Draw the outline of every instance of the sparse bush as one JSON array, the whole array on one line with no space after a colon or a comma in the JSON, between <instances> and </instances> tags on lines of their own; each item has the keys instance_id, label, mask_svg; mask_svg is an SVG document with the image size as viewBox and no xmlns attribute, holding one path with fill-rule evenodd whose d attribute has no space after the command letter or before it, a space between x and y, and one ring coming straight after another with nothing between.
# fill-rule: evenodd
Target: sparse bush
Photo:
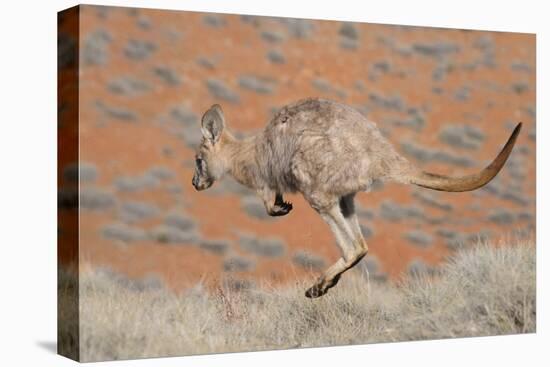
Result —
<instances>
[{"instance_id":1,"label":"sparse bush","mask_svg":"<svg viewBox=\"0 0 550 367\"><path fill-rule=\"evenodd\" d=\"M409 116L405 118L394 118L389 121L392 125L399 127L405 127L409 128L413 130L419 131L423 129L425 122L424 118L421 116L417 114L418 115Z\"/></svg>"},{"instance_id":2,"label":"sparse bush","mask_svg":"<svg viewBox=\"0 0 550 367\"><path fill-rule=\"evenodd\" d=\"M440 201L439 195L428 191L414 191L413 196L417 199L423 204L440 209L444 211L450 211L454 208L451 204Z\"/></svg>"},{"instance_id":3,"label":"sparse bush","mask_svg":"<svg viewBox=\"0 0 550 367\"><path fill-rule=\"evenodd\" d=\"M361 231L362 234L365 239L370 237L373 235L373 231L371 227L360 223L360 227Z\"/></svg>"},{"instance_id":4,"label":"sparse bush","mask_svg":"<svg viewBox=\"0 0 550 367\"><path fill-rule=\"evenodd\" d=\"M198 128L199 124L199 117L185 105L177 105L170 110L170 117L176 126L169 128L169 132L173 133L182 139L189 146L194 148L199 145L202 135L201 130Z\"/></svg>"},{"instance_id":5,"label":"sparse bush","mask_svg":"<svg viewBox=\"0 0 550 367\"><path fill-rule=\"evenodd\" d=\"M392 68L392 66L390 62L386 60L381 60L372 64L371 69L376 72L384 73L388 73Z\"/></svg>"},{"instance_id":6,"label":"sparse bush","mask_svg":"<svg viewBox=\"0 0 550 367\"><path fill-rule=\"evenodd\" d=\"M174 227L182 231L189 231L193 230L196 226L194 220L189 217L177 212L173 212L168 214L167 214L164 221L165 225L170 227Z\"/></svg>"},{"instance_id":7,"label":"sparse bush","mask_svg":"<svg viewBox=\"0 0 550 367\"><path fill-rule=\"evenodd\" d=\"M99 188L90 187L80 188L79 202L80 208L88 210L105 210L110 208L114 206L116 199L113 194L109 192Z\"/></svg>"},{"instance_id":8,"label":"sparse bush","mask_svg":"<svg viewBox=\"0 0 550 367\"><path fill-rule=\"evenodd\" d=\"M421 162L427 162L436 161L448 164L464 167L469 167L474 166L474 162L470 158L463 156L457 156L448 152L435 149L426 148L407 141L401 142L401 148L405 154L405 155L410 156Z\"/></svg>"},{"instance_id":9,"label":"sparse bush","mask_svg":"<svg viewBox=\"0 0 550 367\"><path fill-rule=\"evenodd\" d=\"M414 205L408 206L402 206L390 200L386 200L381 203L380 209L380 215L383 219L388 220L393 222L411 218L423 218L424 214L422 209Z\"/></svg>"},{"instance_id":10,"label":"sparse bush","mask_svg":"<svg viewBox=\"0 0 550 367\"><path fill-rule=\"evenodd\" d=\"M239 86L244 89L248 90L253 91L259 94L271 94L273 91L275 82L271 79L258 77L251 75L244 75L239 78Z\"/></svg>"},{"instance_id":11,"label":"sparse bush","mask_svg":"<svg viewBox=\"0 0 550 367\"><path fill-rule=\"evenodd\" d=\"M168 244L189 244L197 242L197 234L193 231L183 231L177 228L164 225L160 225L155 227L149 231L149 236L158 242Z\"/></svg>"},{"instance_id":12,"label":"sparse bush","mask_svg":"<svg viewBox=\"0 0 550 367\"><path fill-rule=\"evenodd\" d=\"M239 103L240 99L239 95L228 87L225 83L220 80L211 78L206 81L207 87L210 93L215 97L226 101L232 103Z\"/></svg>"},{"instance_id":13,"label":"sparse bush","mask_svg":"<svg viewBox=\"0 0 550 367\"><path fill-rule=\"evenodd\" d=\"M408 241L417 246L422 247L428 247L433 242L433 238L431 235L420 230L412 230L407 232L406 232L404 236Z\"/></svg>"},{"instance_id":14,"label":"sparse bush","mask_svg":"<svg viewBox=\"0 0 550 367\"><path fill-rule=\"evenodd\" d=\"M515 213L505 209L493 209L489 214L488 219L491 221L500 225L509 225L513 223L516 219L516 217Z\"/></svg>"},{"instance_id":15,"label":"sparse bush","mask_svg":"<svg viewBox=\"0 0 550 367\"><path fill-rule=\"evenodd\" d=\"M133 201L129 201L122 204L119 211L119 216L123 221L128 222L134 222L151 218L156 216L160 213L160 209L154 205L144 202Z\"/></svg>"},{"instance_id":16,"label":"sparse bush","mask_svg":"<svg viewBox=\"0 0 550 367\"><path fill-rule=\"evenodd\" d=\"M147 234L143 229L135 227L120 223L114 223L103 227L102 231L102 235L106 238L119 241L126 242L130 242L139 241L147 239Z\"/></svg>"},{"instance_id":17,"label":"sparse bush","mask_svg":"<svg viewBox=\"0 0 550 367\"><path fill-rule=\"evenodd\" d=\"M455 100L463 102L468 100L470 98L471 94L471 88L465 86L456 90L454 96Z\"/></svg>"},{"instance_id":18,"label":"sparse bush","mask_svg":"<svg viewBox=\"0 0 550 367\"><path fill-rule=\"evenodd\" d=\"M144 30L149 30L151 27L151 22L149 18L145 16L142 15L138 17L138 18L136 21L136 25L140 28Z\"/></svg>"},{"instance_id":19,"label":"sparse bush","mask_svg":"<svg viewBox=\"0 0 550 367\"><path fill-rule=\"evenodd\" d=\"M415 259L410 262L407 268L407 272L409 276L413 277L432 276L438 272L438 269L425 263L422 259Z\"/></svg>"},{"instance_id":20,"label":"sparse bush","mask_svg":"<svg viewBox=\"0 0 550 367\"><path fill-rule=\"evenodd\" d=\"M266 41L270 43L277 43L282 42L285 38L283 34L277 31L269 30L265 30L261 32L261 38Z\"/></svg>"},{"instance_id":21,"label":"sparse bush","mask_svg":"<svg viewBox=\"0 0 550 367\"><path fill-rule=\"evenodd\" d=\"M345 22L344 24L343 22L339 30L339 34L343 37L351 39L356 40L359 38L359 33L354 23Z\"/></svg>"},{"instance_id":22,"label":"sparse bush","mask_svg":"<svg viewBox=\"0 0 550 367\"><path fill-rule=\"evenodd\" d=\"M268 60L275 64L284 64L286 61L286 59L284 55L281 51L277 50L271 50L267 52L266 57L267 55Z\"/></svg>"},{"instance_id":23,"label":"sparse bush","mask_svg":"<svg viewBox=\"0 0 550 367\"><path fill-rule=\"evenodd\" d=\"M125 275L116 272L110 268L106 267L99 267L94 270L100 284L103 284L102 279L107 279L106 283L113 282L126 289L139 292L150 290L155 290L164 288L164 286L161 279L154 275L149 275L142 278L131 278Z\"/></svg>"},{"instance_id":24,"label":"sparse bush","mask_svg":"<svg viewBox=\"0 0 550 367\"><path fill-rule=\"evenodd\" d=\"M249 215L255 218L263 220L273 220L273 218L267 214L266 210L264 206L256 196L246 196L241 199L242 204L241 204L244 211Z\"/></svg>"},{"instance_id":25,"label":"sparse bush","mask_svg":"<svg viewBox=\"0 0 550 367\"><path fill-rule=\"evenodd\" d=\"M313 22L307 19L285 18L276 18L280 23L284 24L287 28L288 33L292 36L299 39L305 39L309 38L315 27Z\"/></svg>"},{"instance_id":26,"label":"sparse bush","mask_svg":"<svg viewBox=\"0 0 550 367\"><path fill-rule=\"evenodd\" d=\"M425 277L409 280L402 289L403 295L402 311L408 316L402 320L400 332L404 340L434 338L492 335L534 332L536 315L535 288L535 250L532 243L497 248L484 244L460 252L443 267L441 277L436 280Z\"/></svg>"},{"instance_id":27,"label":"sparse bush","mask_svg":"<svg viewBox=\"0 0 550 367\"><path fill-rule=\"evenodd\" d=\"M200 248L213 253L217 254L222 255L226 253L230 246L229 242L228 241L220 240L204 240L200 242L199 246Z\"/></svg>"},{"instance_id":28,"label":"sparse bush","mask_svg":"<svg viewBox=\"0 0 550 367\"><path fill-rule=\"evenodd\" d=\"M108 45L112 42L112 38L111 34L107 31L103 29L99 29L89 34L85 39L82 54L83 60L85 65L103 65L107 63L108 59Z\"/></svg>"},{"instance_id":29,"label":"sparse bush","mask_svg":"<svg viewBox=\"0 0 550 367\"><path fill-rule=\"evenodd\" d=\"M159 184L158 178L150 174L147 173L140 176L126 176L115 179L114 184L116 188L120 191L127 192L133 192L140 191L157 187Z\"/></svg>"},{"instance_id":30,"label":"sparse bush","mask_svg":"<svg viewBox=\"0 0 550 367\"><path fill-rule=\"evenodd\" d=\"M94 182L98 176L97 167L91 163L81 162L67 165L63 170L63 174L64 178L67 182L71 182L75 183L79 181L82 182Z\"/></svg>"},{"instance_id":31,"label":"sparse bush","mask_svg":"<svg viewBox=\"0 0 550 367\"><path fill-rule=\"evenodd\" d=\"M332 87L329 81L326 80L321 78L317 78L312 80L312 84L315 88L321 92L326 93L328 93L332 91Z\"/></svg>"},{"instance_id":32,"label":"sparse bush","mask_svg":"<svg viewBox=\"0 0 550 367\"><path fill-rule=\"evenodd\" d=\"M134 39L128 40L128 42L124 50L125 55L129 58L134 60L139 61L143 60L149 57L157 48L155 44L149 41L143 41Z\"/></svg>"},{"instance_id":33,"label":"sparse bush","mask_svg":"<svg viewBox=\"0 0 550 367\"><path fill-rule=\"evenodd\" d=\"M203 16L203 23L207 25L214 28L220 28L225 26L226 25L226 21L223 15L213 14L208 14Z\"/></svg>"},{"instance_id":34,"label":"sparse bush","mask_svg":"<svg viewBox=\"0 0 550 367\"><path fill-rule=\"evenodd\" d=\"M369 95L369 99L370 103L371 103L377 107L390 110L401 112L405 110L405 103L399 95L387 96L382 95L372 92Z\"/></svg>"},{"instance_id":35,"label":"sparse bush","mask_svg":"<svg viewBox=\"0 0 550 367\"><path fill-rule=\"evenodd\" d=\"M281 239L273 237L269 238L258 238L248 235L244 235L240 238L239 243L240 247L245 251L261 256L270 257L278 257L282 256L285 250L285 246L283 241Z\"/></svg>"},{"instance_id":36,"label":"sparse bush","mask_svg":"<svg viewBox=\"0 0 550 367\"><path fill-rule=\"evenodd\" d=\"M387 274L382 271L380 263L377 257L369 253L358 265L358 269L363 277L367 280L367 282L373 281L380 282L386 282L388 277Z\"/></svg>"},{"instance_id":37,"label":"sparse bush","mask_svg":"<svg viewBox=\"0 0 550 367\"><path fill-rule=\"evenodd\" d=\"M351 344L535 332L536 309L535 296L535 247L530 241L514 241L513 245L494 247L483 243L459 252L434 275L416 274L399 284L372 282L351 272L327 295L313 301L305 298L302 292L310 283L266 289L251 286L246 279L226 279L216 293L201 284L180 294L155 286L136 286L115 275L96 270L82 274L80 288L80 329L81 357L83 361L197 354ZM250 263L240 258L227 266L231 269L249 267Z\"/></svg>"},{"instance_id":38,"label":"sparse bush","mask_svg":"<svg viewBox=\"0 0 550 367\"><path fill-rule=\"evenodd\" d=\"M58 48L58 69L70 68L75 66L78 53L77 48L77 43L75 37L69 34L60 31L58 37L58 42L57 40Z\"/></svg>"},{"instance_id":39,"label":"sparse bush","mask_svg":"<svg viewBox=\"0 0 550 367\"><path fill-rule=\"evenodd\" d=\"M532 69L529 63L521 61L513 61L510 66L512 70L517 71L529 73L533 72L532 71Z\"/></svg>"},{"instance_id":40,"label":"sparse bush","mask_svg":"<svg viewBox=\"0 0 550 367\"><path fill-rule=\"evenodd\" d=\"M197 63L207 69L213 70L216 66L216 61L210 58L204 57L202 56L196 59Z\"/></svg>"},{"instance_id":41,"label":"sparse bush","mask_svg":"<svg viewBox=\"0 0 550 367\"><path fill-rule=\"evenodd\" d=\"M78 274L59 263L57 277L58 310L57 314L58 318L57 343L57 352L61 355L76 359L80 359L79 350L80 343L79 320L79 278ZM95 280L95 272L93 277Z\"/></svg>"},{"instance_id":42,"label":"sparse bush","mask_svg":"<svg viewBox=\"0 0 550 367\"><path fill-rule=\"evenodd\" d=\"M341 38L340 42L340 46L343 48L353 50L358 47L359 36L359 32L355 24L348 22L343 22L338 32Z\"/></svg>"},{"instance_id":43,"label":"sparse bush","mask_svg":"<svg viewBox=\"0 0 550 367\"><path fill-rule=\"evenodd\" d=\"M172 69L166 66L157 66L153 68L153 73L163 81L167 84L171 86L176 86L180 84L181 84L181 79L179 75Z\"/></svg>"},{"instance_id":44,"label":"sparse bush","mask_svg":"<svg viewBox=\"0 0 550 367\"><path fill-rule=\"evenodd\" d=\"M457 124L450 124L443 127L439 133L439 139L443 142L451 146L464 149L475 149L479 148L485 138L485 134L479 129L473 126Z\"/></svg>"},{"instance_id":45,"label":"sparse bush","mask_svg":"<svg viewBox=\"0 0 550 367\"><path fill-rule=\"evenodd\" d=\"M521 94L528 91L529 89L529 85L527 82L523 81L519 81L511 84L511 88L515 93L520 94Z\"/></svg>"},{"instance_id":46,"label":"sparse bush","mask_svg":"<svg viewBox=\"0 0 550 367\"><path fill-rule=\"evenodd\" d=\"M155 166L151 168L150 168L147 174L149 174L159 179L160 180L168 180L174 177L175 175L174 171L167 167L163 166Z\"/></svg>"},{"instance_id":47,"label":"sparse bush","mask_svg":"<svg viewBox=\"0 0 550 367\"><path fill-rule=\"evenodd\" d=\"M108 105L101 101L97 101L96 104L97 108L105 115L109 117L114 119L119 120L126 122L135 122L138 118L136 113L126 108L122 107L116 107Z\"/></svg>"},{"instance_id":48,"label":"sparse bush","mask_svg":"<svg viewBox=\"0 0 550 367\"><path fill-rule=\"evenodd\" d=\"M438 230L437 233L442 236L446 238L446 244L449 249L454 251L463 249L469 245L469 244L488 240L491 236L492 232L488 230L483 230L478 232L470 233L461 233L450 230Z\"/></svg>"},{"instance_id":49,"label":"sparse bush","mask_svg":"<svg viewBox=\"0 0 550 367\"><path fill-rule=\"evenodd\" d=\"M322 270L326 265L325 261L322 257L303 251L298 251L293 255L292 261L297 265L309 270Z\"/></svg>"},{"instance_id":50,"label":"sparse bush","mask_svg":"<svg viewBox=\"0 0 550 367\"><path fill-rule=\"evenodd\" d=\"M223 266L224 271L233 272L246 271L251 270L254 266L254 262L251 260L243 257L237 256L232 256L224 261Z\"/></svg>"},{"instance_id":51,"label":"sparse bush","mask_svg":"<svg viewBox=\"0 0 550 367\"><path fill-rule=\"evenodd\" d=\"M249 290L255 287L254 281L247 279L236 279L231 277L229 278L225 278L223 282L223 286L231 292L237 292ZM227 318L232 318L242 316L229 313L225 315L229 317ZM229 310L229 305L225 303L224 307Z\"/></svg>"},{"instance_id":52,"label":"sparse bush","mask_svg":"<svg viewBox=\"0 0 550 367\"><path fill-rule=\"evenodd\" d=\"M190 110L184 105L178 105L173 108L170 112L172 118L176 121L180 123L185 127L190 128L198 126L199 118L195 113Z\"/></svg>"},{"instance_id":53,"label":"sparse bush","mask_svg":"<svg viewBox=\"0 0 550 367\"><path fill-rule=\"evenodd\" d=\"M147 83L141 80L132 77L126 76L121 77L117 78L108 83L107 88L113 93L128 96L135 96L149 91L151 88Z\"/></svg>"},{"instance_id":54,"label":"sparse bush","mask_svg":"<svg viewBox=\"0 0 550 367\"><path fill-rule=\"evenodd\" d=\"M432 43L415 43L413 46L413 50L418 53L427 56L438 58L451 54L456 53L461 50L458 45L453 43L445 42L434 42Z\"/></svg>"}]
</instances>

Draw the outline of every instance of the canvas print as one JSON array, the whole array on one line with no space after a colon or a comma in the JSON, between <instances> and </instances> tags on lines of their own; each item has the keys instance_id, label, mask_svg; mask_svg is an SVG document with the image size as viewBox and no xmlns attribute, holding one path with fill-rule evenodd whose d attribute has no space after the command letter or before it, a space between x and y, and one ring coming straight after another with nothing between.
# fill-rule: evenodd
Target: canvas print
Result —
<instances>
[{"instance_id":1,"label":"canvas print","mask_svg":"<svg viewBox=\"0 0 550 367\"><path fill-rule=\"evenodd\" d=\"M528 333L536 332L535 229L536 75L534 34L179 11L81 5L58 14L58 260L58 351L62 355L81 361L94 361Z\"/></svg>"}]
</instances>

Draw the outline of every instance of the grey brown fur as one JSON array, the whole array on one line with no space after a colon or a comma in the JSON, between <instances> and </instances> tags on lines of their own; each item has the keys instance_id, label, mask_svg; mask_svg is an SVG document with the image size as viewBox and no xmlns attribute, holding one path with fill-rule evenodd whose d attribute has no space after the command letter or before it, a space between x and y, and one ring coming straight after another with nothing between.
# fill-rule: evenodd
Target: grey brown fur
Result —
<instances>
[{"instance_id":1,"label":"grey brown fur","mask_svg":"<svg viewBox=\"0 0 550 367\"><path fill-rule=\"evenodd\" d=\"M357 192L368 191L375 180L412 184L441 191L469 191L483 186L497 174L509 156L521 127L520 122L497 158L486 168L480 172L467 176L455 178L424 172L416 168L406 159L398 154L392 146L381 134L374 123L349 106L332 101L314 98L302 100L283 107L273 118L262 132L254 136L241 140L236 139L225 127L225 118L220 105L213 105L202 117L203 140L196 156L196 168L192 183L197 190L204 190L228 173L242 184L256 191L270 216L287 215L293 205L283 200L283 194L289 192L300 192L313 209L317 211L330 227L342 252L342 257L325 271L311 288L306 291L306 296L312 298L321 296L337 283L342 273L354 266L366 255L368 248L360 229L354 206L354 197Z\"/></svg>"}]
</instances>

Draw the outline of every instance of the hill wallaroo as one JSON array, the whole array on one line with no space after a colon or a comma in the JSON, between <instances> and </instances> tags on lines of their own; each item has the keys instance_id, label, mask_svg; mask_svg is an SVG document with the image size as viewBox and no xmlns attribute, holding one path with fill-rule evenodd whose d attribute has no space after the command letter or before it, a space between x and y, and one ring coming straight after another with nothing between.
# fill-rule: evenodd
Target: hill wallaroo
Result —
<instances>
[{"instance_id":1,"label":"hill wallaroo","mask_svg":"<svg viewBox=\"0 0 550 367\"><path fill-rule=\"evenodd\" d=\"M230 174L240 183L256 191L262 200L269 215L280 216L288 214L292 209L292 204L283 200L283 194L289 192L300 192L313 209L317 211L330 227L341 250L342 257L322 274L313 286L306 291L305 295L310 298L322 296L339 281L341 275L360 261L367 253L368 247L362 235L354 207L354 196L361 191L368 191L375 180L412 184L431 189L452 192L470 191L482 187L496 176L509 156L521 129L521 122L517 125L507 142L493 162L480 172L460 177L451 177L422 171L396 152L392 145L382 136L376 125L353 108L333 101L313 98L302 100L283 107L273 118L261 133L238 141L227 129L223 111L219 105L213 105L202 117L202 141L197 153L193 185L198 190L205 190L226 174Z\"/></svg>"}]
</instances>

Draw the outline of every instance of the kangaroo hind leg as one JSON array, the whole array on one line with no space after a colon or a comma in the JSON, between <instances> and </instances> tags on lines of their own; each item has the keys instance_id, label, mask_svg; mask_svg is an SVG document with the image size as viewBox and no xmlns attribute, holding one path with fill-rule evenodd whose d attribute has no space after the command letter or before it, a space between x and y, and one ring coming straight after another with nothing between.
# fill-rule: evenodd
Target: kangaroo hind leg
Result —
<instances>
[{"instance_id":1,"label":"kangaroo hind leg","mask_svg":"<svg viewBox=\"0 0 550 367\"><path fill-rule=\"evenodd\" d=\"M330 227L342 252L342 256L321 275L314 285L307 290L305 294L307 298L316 298L326 294L328 290L337 284L342 274L349 269L354 266L366 255L367 251L366 244L361 234L357 219L355 215L353 204L353 194L352 196L340 198L339 202L334 205L327 210L320 211L320 214Z\"/></svg>"},{"instance_id":2,"label":"kangaroo hind leg","mask_svg":"<svg viewBox=\"0 0 550 367\"><path fill-rule=\"evenodd\" d=\"M354 201L355 193L354 193L341 197L339 203L340 209L345 219L347 224L351 231L353 238L352 242L354 246L355 251L359 253L363 253L362 258L367 254L368 250L368 246L364 238L360 227L358 218L355 209Z\"/></svg>"}]
</instances>

